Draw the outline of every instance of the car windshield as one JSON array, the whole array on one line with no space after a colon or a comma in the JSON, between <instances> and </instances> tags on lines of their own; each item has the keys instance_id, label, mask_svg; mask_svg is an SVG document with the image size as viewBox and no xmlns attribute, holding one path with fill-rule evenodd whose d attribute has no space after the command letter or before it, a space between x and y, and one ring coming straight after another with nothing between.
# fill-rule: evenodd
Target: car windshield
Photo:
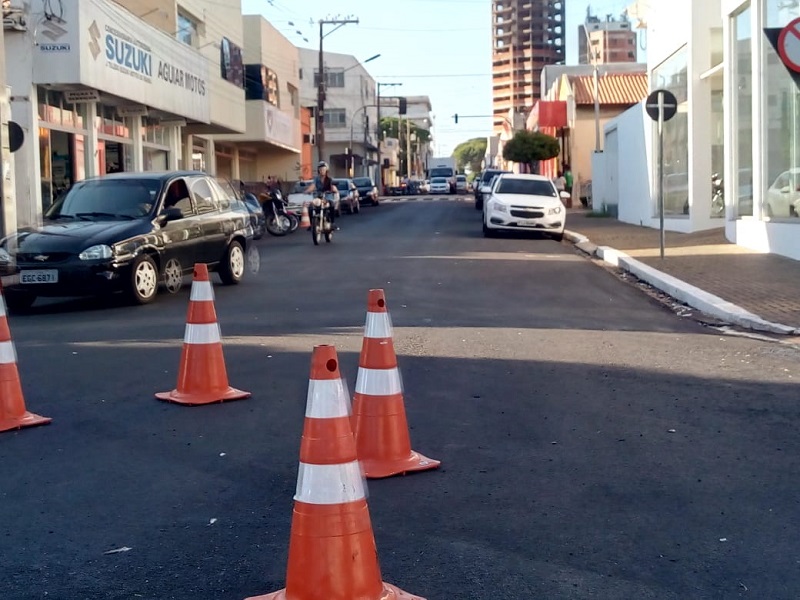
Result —
<instances>
[{"instance_id":1,"label":"car windshield","mask_svg":"<svg viewBox=\"0 0 800 600\"><path fill-rule=\"evenodd\" d=\"M457 181L462 182L466 182L466 177L464 176L457 176Z\"/></svg>"},{"instance_id":2,"label":"car windshield","mask_svg":"<svg viewBox=\"0 0 800 600\"><path fill-rule=\"evenodd\" d=\"M453 176L453 169L449 168L437 167L439 168L432 168L430 172L432 178L444 177L445 178Z\"/></svg>"},{"instance_id":3,"label":"car windshield","mask_svg":"<svg viewBox=\"0 0 800 600\"><path fill-rule=\"evenodd\" d=\"M349 184L347 180L339 179L335 179L334 178L333 183L337 188L339 190L345 190L349 189Z\"/></svg>"},{"instance_id":4,"label":"car windshield","mask_svg":"<svg viewBox=\"0 0 800 600\"><path fill-rule=\"evenodd\" d=\"M491 171L489 172L484 172L482 176L482 180L485 184L486 183L492 180L493 178L502 173L503 172L495 171Z\"/></svg>"},{"instance_id":5,"label":"car windshield","mask_svg":"<svg viewBox=\"0 0 800 600\"><path fill-rule=\"evenodd\" d=\"M368 187L366 186L372 187L373 185L371 179L367 178L358 178L354 180L355 185L359 187Z\"/></svg>"},{"instance_id":6,"label":"car windshield","mask_svg":"<svg viewBox=\"0 0 800 600\"><path fill-rule=\"evenodd\" d=\"M293 188L292 193L304 193L306 189L311 185L312 181L300 181L295 184Z\"/></svg>"},{"instance_id":7,"label":"car windshield","mask_svg":"<svg viewBox=\"0 0 800 600\"><path fill-rule=\"evenodd\" d=\"M154 209L162 184L160 180L151 178L129 179L105 179L99 178L76 183L63 198L51 206L45 216L50 219L69 218L92 220L108 218L138 218L150 215Z\"/></svg>"},{"instance_id":8,"label":"car windshield","mask_svg":"<svg viewBox=\"0 0 800 600\"><path fill-rule=\"evenodd\" d=\"M556 191L552 183L548 181L531 179L502 178L499 183L495 193L504 194L512 194L556 197Z\"/></svg>"}]
</instances>

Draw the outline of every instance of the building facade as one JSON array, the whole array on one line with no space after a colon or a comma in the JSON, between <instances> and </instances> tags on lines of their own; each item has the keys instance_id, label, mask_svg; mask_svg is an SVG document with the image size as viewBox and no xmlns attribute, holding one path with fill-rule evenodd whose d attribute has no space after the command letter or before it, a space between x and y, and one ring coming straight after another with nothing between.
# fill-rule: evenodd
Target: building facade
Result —
<instances>
[{"instance_id":1,"label":"building facade","mask_svg":"<svg viewBox=\"0 0 800 600\"><path fill-rule=\"evenodd\" d=\"M12 118L22 126L27 141L15 155L16 171L17 225L26 226L41 222L42 213L72 181L112 172L196 168L214 172L216 163L212 133L244 132L244 90L230 59L241 43L240 2L187 2L189 13L176 4L130 2L132 10L109 0L61 0L57 15L46 2L41 13L31 12L30 5L17 5L24 13L25 26L5 30L5 54L16 58L8 63ZM187 14L204 14L204 25L195 22L197 36L184 36L177 23ZM162 23L163 29L150 25L140 15ZM231 19L228 8L237 13Z\"/></svg>"},{"instance_id":2,"label":"building facade","mask_svg":"<svg viewBox=\"0 0 800 600\"><path fill-rule=\"evenodd\" d=\"M243 17L244 31L244 60L246 103L246 132L242 134L214 136L218 156L217 173L231 179L249 182L263 182L271 176L283 181L295 181L301 179L304 167L308 169L310 164L303 165L300 94L300 61L299 50L273 26L259 15L247 15ZM219 160L222 149L229 158L224 163Z\"/></svg>"},{"instance_id":3,"label":"building facade","mask_svg":"<svg viewBox=\"0 0 800 600\"><path fill-rule=\"evenodd\" d=\"M633 63L637 62L638 46L637 33L631 21L625 13L619 19L607 14L605 21L587 11L587 18L584 24L579 26L578 37L579 50L578 54L579 64Z\"/></svg>"},{"instance_id":4,"label":"building facade","mask_svg":"<svg viewBox=\"0 0 800 600\"><path fill-rule=\"evenodd\" d=\"M318 147L314 160L325 160L329 165L334 176L345 177L351 172L354 176L368 176L375 177L377 160L377 101L375 81L362 64L352 55L326 52L323 58L325 74L326 97L324 111L324 136L323 157L319 156ZM316 110L319 72L319 51L300 48L300 93L302 106ZM347 154L348 148L352 149L352 156Z\"/></svg>"},{"instance_id":5,"label":"building facade","mask_svg":"<svg viewBox=\"0 0 800 600\"><path fill-rule=\"evenodd\" d=\"M504 132L508 133L520 124L516 116L521 115L541 97L540 78L543 67L552 64L563 64L565 60L565 0L492 0L492 29L493 41L492 58L494 130L497 134Z\"/></svg>"}]
</instances>

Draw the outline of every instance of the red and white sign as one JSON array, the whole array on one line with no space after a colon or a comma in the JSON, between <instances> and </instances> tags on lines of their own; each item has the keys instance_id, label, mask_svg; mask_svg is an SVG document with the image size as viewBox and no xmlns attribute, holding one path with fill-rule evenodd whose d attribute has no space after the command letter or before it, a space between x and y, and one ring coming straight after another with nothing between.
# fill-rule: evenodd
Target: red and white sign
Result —
<instances>
[{"instance_id":1,"label":"red and white sign","mask_svg":"<svg viewBox=\"0 0 800 600\"><path fill-rule=\"evenodd\" d=\"M778 39L778 53L784 64L790 69L796 72L800 73L800 17L790 22L781 32Z\"/></svg>"}]
</instances>

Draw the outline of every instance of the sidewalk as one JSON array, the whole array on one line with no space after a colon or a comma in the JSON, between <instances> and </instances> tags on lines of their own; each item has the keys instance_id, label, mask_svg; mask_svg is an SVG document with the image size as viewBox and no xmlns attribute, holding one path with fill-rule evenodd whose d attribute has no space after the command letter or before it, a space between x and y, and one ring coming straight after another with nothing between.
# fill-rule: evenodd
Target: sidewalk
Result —
<instances>
[{"instance_id":1,"label":"sidewalk","mask_svg":"<svg viewBox=\"0 0 800 600\"><path fill-rule=\"evenodd\" d=\"M758 253L730 243L725 239L723 228L689 234L667 232L665 258L661 261L658 230L623 223L611 218L599 218L587 217L588 211L570 209L567 226L570 231L584 235L598 247L607 246L622 252L646 265L732 303L770 322L786 325L794 329L800 329L800 262L776 255Z\"/></svg>"}]
</instances>

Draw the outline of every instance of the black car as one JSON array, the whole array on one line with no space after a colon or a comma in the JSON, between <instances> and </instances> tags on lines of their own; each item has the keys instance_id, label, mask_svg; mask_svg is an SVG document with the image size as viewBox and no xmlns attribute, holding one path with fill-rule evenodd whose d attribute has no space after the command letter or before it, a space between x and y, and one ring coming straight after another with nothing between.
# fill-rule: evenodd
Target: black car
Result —
<instances>
[{"instance_id":1,"label":"black car","mask_svg":"<svg viewBox=\"0 0 800 600\"><path fill-rule=\"evenodd\" d=\"M251 193L245 193L243 199L243 203L248 212L253 230L253 239L258 240L262 238L266 232L266 220L264 210L257 197Z\"/></svg>"},{"instance_id":2,"label":"black car","mask_svg":"<svg viewBox=\"0 0 800 600\"><path fill-rule=\"evenodd\" d=\"M253 236L248 214L231 205L236 201L215 179L203 173L189 171L158 173L120 173L78 182L45 213L43 226L20 231L0 242L0 270L12 280L6 287L5 299L10 310L22 310L31 306L38 296L63 297L95 295L111 292L125 292L134 303L143 304L153 300L161 282L171 294L180 290L185 275L191 273L195 263L204 263L217 272L224 284L238 284L244 276L247 249Z\"/></svg>"},{"instance_id":3,"label":"black car","mask_svg":"<svg viewBox=\"0 0 800 600\"><path fill-rule=\"evenodd\" d=\"M475 198L475 210L482 210L483 206L483 196L481 190L482 187L488 185L494 176L510 172L506 170L492 169L487 169L480 174L473 182L473 190Z\"/></svg>"},{"instance_id":4,"label":"black car","mask_svg":"<svg viewBox=\"0 0 800 600\"><path fill-rule=\"evenodd\" d=\"M378 206L379 202L379 194L374 182L370 177L354 177L353 181L359 193L359 197L362 203L365 202L369 202L374 206Z\"/></svg>"}]
</instances>

